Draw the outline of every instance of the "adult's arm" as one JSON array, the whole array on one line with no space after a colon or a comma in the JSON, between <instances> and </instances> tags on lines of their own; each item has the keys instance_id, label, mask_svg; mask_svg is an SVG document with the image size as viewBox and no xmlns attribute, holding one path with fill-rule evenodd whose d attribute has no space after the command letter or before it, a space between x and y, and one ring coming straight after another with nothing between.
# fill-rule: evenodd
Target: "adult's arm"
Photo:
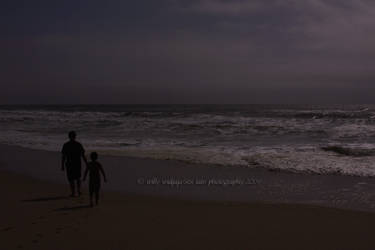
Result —
<instances>
[{"instance_id":1,"label":"adult's arm","mask_svg":"<svg viewBox=\"0 0 375 250\"><path fill-rule=\"evenodd\" d=\"M64 145L62 150L61 165L61 169L63 172L65 168L66 156L65 149L65 145Z\"/></svg>"},{"instance_id":2,"label":"adult's arm","mask_svg":"<svg viewBox=\"0 0 375 250\"><path fill-rule=\"evenodd\" d=\"M105 182L107 182L107 179L103 168L101 164L99 166L100 171L102 174Z\"/></svg>"},{"instance_id":3,"label":"adult's arm","mask_svg":"<svg viewBox=\"0 0 375 250\"><path fill-rule=\"evenodd\" d=\"M81 146L81 156L83 159L86 165L88 164L88 163L87 159L85 155L85 151L82 145Z\"/></svg>"},{"instance_id":4,"label":"adult's arm","mask_svg":"<svg viewBox=\"0 0 375 250\"><path fill-rule=\"evenodd\" d=\"M65 154L62 154L61 166L61 170L64 171L65 167L65 164L66 158Z\"/></svg>"}]
</instances>

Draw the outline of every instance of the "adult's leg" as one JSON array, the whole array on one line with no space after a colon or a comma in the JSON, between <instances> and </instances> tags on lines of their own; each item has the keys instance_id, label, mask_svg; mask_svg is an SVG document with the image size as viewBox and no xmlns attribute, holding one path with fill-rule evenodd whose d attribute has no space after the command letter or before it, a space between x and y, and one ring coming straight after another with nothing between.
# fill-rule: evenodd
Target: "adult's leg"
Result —
<instances>
[{"instance_id":1,"label":"adult's leg","mask_svg":"<svg viewBox=\"0 0 375 250\"><path fill-rule=\"evenodd\" d=\"M71 192L71 197L74 197L75 195L75 187L74 180L69 180Z\"/></svg>"},{"instance_id":2,"label":"adult's leg","mask_svg":"<svg viewBox=\"0 0 375 250\"><path fill-rule=\"evenodd\" d=\"M79 179L77 179L77 191L79 197L81 194L81 180Z\"/></svg>"},{"instance_id":3,"label":"adult's leg","mask_svg":"<svg viewBox=\"0 0 375 250\"><path fill-rule=\"evenodd\" d=\"M74 197L75 195L75 182L74 184L75 179L72 171L71 166L67 165L66 168L67 179L68 179L71 191L71 195L69 196Z\"/></svg>"}]
</instances>

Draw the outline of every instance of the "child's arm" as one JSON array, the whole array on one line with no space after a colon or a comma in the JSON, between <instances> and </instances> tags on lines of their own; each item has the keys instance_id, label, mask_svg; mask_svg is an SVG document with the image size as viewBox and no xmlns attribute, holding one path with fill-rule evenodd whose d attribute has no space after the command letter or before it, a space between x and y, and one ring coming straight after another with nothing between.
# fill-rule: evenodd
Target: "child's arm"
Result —
<instances>
[{"instance_id":1,"label":"child's arm","mask_svg":"<svg viewBox=\"0 0 375 250\"><path fill-rule=\"evenodd\" d=\"M89 166L87 163L86 168L84 174L83 181L85 181L87 174L89 170Z\"/></svg>"},{"instance_id":2,"label":"child's arm","mask_svg":"<svg viewBox=\"0 0 375 250\"><path fill-rule=\"evenodd\" d=\"M99 168L101 173L102 173L104 180L104 182L107 182L106 176L103 168L101 164L100 163Z\"/></svg>"}]
</instances>

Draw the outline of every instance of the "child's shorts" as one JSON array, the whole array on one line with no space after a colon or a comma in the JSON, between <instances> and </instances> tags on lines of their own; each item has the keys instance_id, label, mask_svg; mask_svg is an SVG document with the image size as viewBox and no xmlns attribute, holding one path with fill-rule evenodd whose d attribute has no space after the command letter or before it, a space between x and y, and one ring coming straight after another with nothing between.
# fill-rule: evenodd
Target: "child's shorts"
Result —
<instances>
[{"instance_id":1,"label":"child's shorts","mask_svg":"<svg viewBox=\"0 0 375 250\"><path fill-rule=\"evenodd\" d=\"M89 192L91 193L95 193L99 192L100 188L100 182L96 182L90 181L89 186Z\"/></svg>"}]
</instances>

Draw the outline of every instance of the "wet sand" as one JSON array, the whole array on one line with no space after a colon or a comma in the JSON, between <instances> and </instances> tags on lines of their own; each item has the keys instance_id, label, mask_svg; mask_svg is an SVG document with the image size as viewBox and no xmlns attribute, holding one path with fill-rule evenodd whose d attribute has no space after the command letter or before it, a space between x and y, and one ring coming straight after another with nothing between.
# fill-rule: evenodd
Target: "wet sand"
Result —
<instances>
[{"instance_id":1,"label":"wet sand","mask_svg":"<svg viewBox=\"0 0 375 250\"><path fill-rule=\"evenodd\" d=\"M184 197L148 194L132 194L122 191L111 191L103 185L101 204L93 208L88 207L87 189L83 189L83 197L67 198L68 188L63 175L59 172L55 180L41 180L20 171L9 172L10 167L20 170L15 164L28 163L30 171L48 162L29 157L27 151L33 157L40 156L32 151L12 148L5 154L3 150L0 156L0 196L2 200L0 211L0 249L373 249L375 245L373 234L375 227L375 213L321 207L312 205L269 203L250 201L249 202L224 200L220 201L190 200ZM55 159L56 153L40 152L47 159L53 160L57 165L48 166L54 171L58 170L59 159ZM12 155L9 151L18 152Z\"/></svg>"},{"instance_id":2,"label":"wet sand","mask_svg":"<svg viewBox=\"0 0 375 250\"><path fill-rule=\"evenodd\" d=\"M89 208L86 192L79 198L67 198L65 186L36 180L24 176L1 172L0 177L2 187L0 194L2 198L0 230L0 249L7 249L358 249L373 249L375 242L373 235L375 227L375 214L371 213L317 207L305 205L291 205L252 203L189 201L121 194L113 192L103 192L101 204L97 207Z\"/></svg>"},{"instance_id":3,"label":"wet sand","mask_svg":"<svg viewBox=\"0 0 375 250\"><path fill-rule=\"evenodd\" d=\"M338 208L375 212L375 178L334 175L317 175L290 173L281 171L270 171L260 167L254 168L223 166L194 165L189 163L167 160L144 159L128 157L104 156L99 155L99 159L107 173L109 182L103 186L106 191L115 191L139 195L143 195L190 200L250 202L259 202L301 204L306 204ZM61 153L30 149L14 146L0 145L0 169L22 174L38 179L66 185L66 176L60 169Z\"/></svg>"}]
</instances>

